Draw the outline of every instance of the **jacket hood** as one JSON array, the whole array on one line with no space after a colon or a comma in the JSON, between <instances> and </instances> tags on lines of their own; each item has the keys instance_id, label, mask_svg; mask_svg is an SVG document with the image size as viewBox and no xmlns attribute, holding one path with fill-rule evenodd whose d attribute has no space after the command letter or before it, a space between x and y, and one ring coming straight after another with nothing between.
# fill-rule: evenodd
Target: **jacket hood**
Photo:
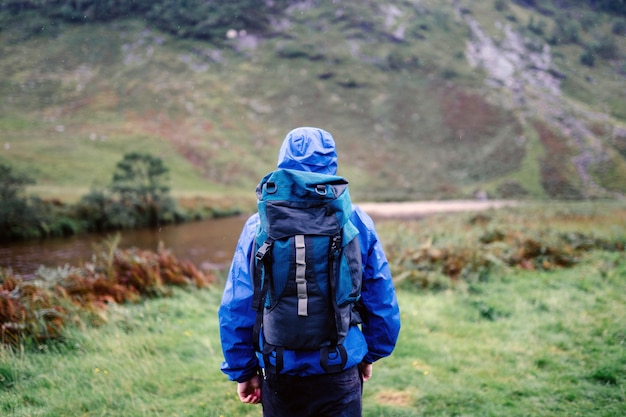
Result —
<instances>
[{"instance_id":1,"label":"jacket hood","mask_svg":"<svg viewBox=\"0 0 626 417\"><path fill-rule=\"evenodd\" d=\"M281 168L335 175L337 171L337 157L335 143L334 139L330 133L324 130L313 127L299 127L289 132L286 136L279 152L277 168Z\"/></svg>"}]
</instances>

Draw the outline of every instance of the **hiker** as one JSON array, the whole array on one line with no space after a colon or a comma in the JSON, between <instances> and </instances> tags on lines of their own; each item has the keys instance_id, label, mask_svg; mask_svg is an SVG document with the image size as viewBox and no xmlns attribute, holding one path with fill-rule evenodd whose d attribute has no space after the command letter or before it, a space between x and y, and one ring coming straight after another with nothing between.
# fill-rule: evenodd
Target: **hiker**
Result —
<instances>
[{"instance_id":1,"label":"hiker","mask_svg":"<svg viewBox=\"0 0 626 417\"><path fill-rule=\"evenodd\" d=\"M280 149L277 170L265 177L257 188L259 211L248 219L243 228L233 258L218 313L223 354L222 371L237 384L238 397L244 403L262 405L265 417L362 416L362 383L372 377L372 363L391 354L395 346L400 328L399 308L388 264L371 218L349 200L346 181L337 175L337 158L334 140L330 133L318 128L300 127L288 133ZM305 200L296 203L284 204L299 183L315 185L299 196ZM330 206L319 211L317 203L309 203L307 195ZM278 230L296 230L296 236Z\"/></svg>"}]
</instances>

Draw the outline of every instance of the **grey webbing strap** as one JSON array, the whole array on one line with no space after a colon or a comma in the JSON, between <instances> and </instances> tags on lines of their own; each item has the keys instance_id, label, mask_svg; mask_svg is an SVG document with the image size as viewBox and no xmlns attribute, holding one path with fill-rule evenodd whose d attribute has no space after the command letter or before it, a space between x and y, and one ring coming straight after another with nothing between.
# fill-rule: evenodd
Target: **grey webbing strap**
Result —
<instances>
[{"instance_id":1,"label":"grey webbing strap","mask_svg":"<svg viewBox=\"0 0 626 417\"><path fill-rule=\"evenodd\" d=\"M305 258L306 252L304 235L295 235L295 258L296 262L295 279L297 287L298 303L298 316L308 316L307 305L308 301L307 296L307 283L305 278L306 268L306 263Z\"/></svg>"}]
</instances>

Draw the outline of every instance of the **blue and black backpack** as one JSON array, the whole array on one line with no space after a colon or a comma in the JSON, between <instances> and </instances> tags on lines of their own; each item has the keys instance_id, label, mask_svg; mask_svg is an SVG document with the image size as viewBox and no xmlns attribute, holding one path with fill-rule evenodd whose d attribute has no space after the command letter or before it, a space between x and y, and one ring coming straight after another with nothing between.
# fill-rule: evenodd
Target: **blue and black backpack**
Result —
<instances>
[{"instance_id":1,"label":"blue and black backpack","mask_svg":"<svg viewBox=\"0 0 626 417\"><path fill-rule=\"evenodd\" d=\"M362 263L358 230L350 220L352 209L347 180L339 176L280 168L266 175L257 186L258 209L260 220L255 239L255 255L253 259L254 281L253 307L257 312L254 335L257 348L262 351L266 368L278 374L282 368L284 349L294 350L320 351L320 365L328 372L337 372L343 369L347 359L343 342L350 326L361 322L354 308L361 295ZM259 338L261 327L263 336L262 350Z\"/></svg>"}]
</instances>

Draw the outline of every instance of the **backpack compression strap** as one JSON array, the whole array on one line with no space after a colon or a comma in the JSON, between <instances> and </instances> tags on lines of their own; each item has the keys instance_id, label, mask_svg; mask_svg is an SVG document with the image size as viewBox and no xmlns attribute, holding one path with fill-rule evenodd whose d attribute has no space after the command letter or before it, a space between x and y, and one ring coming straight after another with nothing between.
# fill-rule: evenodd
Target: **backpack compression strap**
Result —
<instances>
[{"instance_id":1,"label":"backpack compression strap","mask_svg":"<svg viewBox=\"0 0 626 417\"><path fill-rule=\"evenodd\" d=\"M295 274L295 280L297 288L298 305L298 316L308 316L308 306L307 308L308 300L307 290L306 271L306 254L305 239L304 235L295 235L295 261L296 265Z\"/></svg>"},{"instance_id":2,"label":"backpack compression strap","mask_svg":"<svg viewBox=\"0 0 626 417\"><path fill-rule=\"evenodd\" d=\"M252 309L257 311L255 323L253 329L253 342L256 350L260 352L260 345L259 341L261 324L263 319L263 311L266 297L271 279L271 248L273 244L273 240L267 239L257 251L251 263L254 271L253 281L254 285L254 293L252 303Z\"/></svg>"},{"instance_id":3,"label":"backpack compression strap","mask_svg":"<svg viewBox=\"0 0 626 417\"><path fill-rule=\"evenodd\" d=\"M343 344L340 344L338 338L338 327L340 320L340 314L336 296L339 265L342 248L342 236L339 234L332 237L329 252L329 275L328 273L329 287L328 296L329 300L330 346L322 347L320 351L320 366L328 373L336 373L342 371L347 361L347 352ZM339 356L341 361L335 364L329 365L329 359Z\"/></svg>"}]
</instances>

